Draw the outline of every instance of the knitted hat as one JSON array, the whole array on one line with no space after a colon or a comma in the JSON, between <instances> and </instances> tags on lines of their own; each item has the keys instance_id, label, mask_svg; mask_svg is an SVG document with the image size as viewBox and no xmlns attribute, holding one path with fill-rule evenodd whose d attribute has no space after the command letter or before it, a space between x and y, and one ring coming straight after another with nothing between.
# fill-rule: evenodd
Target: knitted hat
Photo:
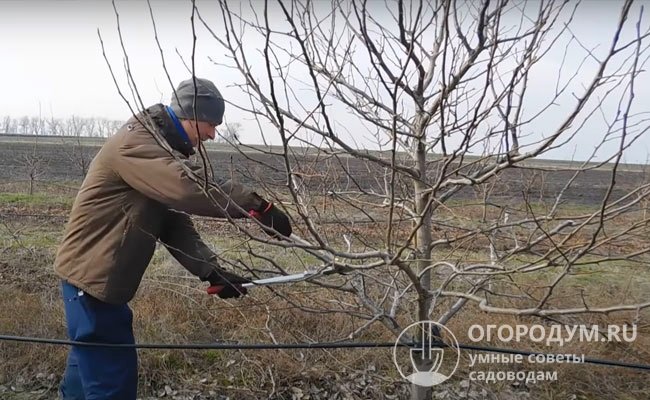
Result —
<instances>
[{"instance_id":1,"label":"knitted hat","mask_svg":"<svg viewBox=\"0 0 650 400\"><path fill-rule=\"evenodd\" d=\"M196 120L208 122L217 126L222 123L225 106L223 98L218 90L211 81L197 77L195 80L191 78L180 83L176 89L176 93L172 95L170 107L179 118L193 120L195 119L195 110L196 112Z\"/></svg>"}]
</instances>

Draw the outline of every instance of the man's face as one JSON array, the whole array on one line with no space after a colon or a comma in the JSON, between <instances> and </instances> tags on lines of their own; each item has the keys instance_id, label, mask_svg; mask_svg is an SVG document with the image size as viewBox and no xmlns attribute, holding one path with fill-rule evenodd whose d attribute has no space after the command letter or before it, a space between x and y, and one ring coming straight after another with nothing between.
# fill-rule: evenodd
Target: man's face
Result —
<instances>
[{"instance_id":1,"label":"man's face","mask_svg":"<svg viewBox=\"0 0 650 400\"><path fill-rule=\"evenodd\" d=\"M193 120L182 120L181 123L187 134L193 147L197 147L199 142L202 142L209 139L214 139L216 134L216 125L205 121L198 121L198 123Z\"/></svg>"}]
</instances>

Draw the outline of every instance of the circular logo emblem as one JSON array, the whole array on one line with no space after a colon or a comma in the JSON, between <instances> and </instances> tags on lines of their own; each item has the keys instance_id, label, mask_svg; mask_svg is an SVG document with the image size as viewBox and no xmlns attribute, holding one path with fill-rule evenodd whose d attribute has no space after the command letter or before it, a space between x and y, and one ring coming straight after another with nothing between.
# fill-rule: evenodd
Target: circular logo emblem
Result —
<instances>
[{"instance_id":1,"label":"circular logo emblem","mask_svg":"<svg viewBox=\"0 0 650 400\"><path fill-rule=\"evenodd\" d=\"M460 354L457 340L451 331L444 326L434 321L419 321L408 326L402 331L396 341L393 351L393 360L401 376L410 382L419 386L430 387L440 384L450 378L456 370L459 364ZM415 343L415 347L404 346L403 343Z\"/></svg>"}]
</instances>

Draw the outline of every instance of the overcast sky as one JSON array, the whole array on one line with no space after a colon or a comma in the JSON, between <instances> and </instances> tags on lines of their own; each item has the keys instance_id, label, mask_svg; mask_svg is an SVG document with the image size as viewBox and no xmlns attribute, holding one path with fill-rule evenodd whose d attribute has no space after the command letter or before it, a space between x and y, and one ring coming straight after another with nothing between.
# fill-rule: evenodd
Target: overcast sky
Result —
<instances>
[{"instance_id":1,"label":"overcast sky","mask_svg":"<svg viewBox=\"0 0 650 400\"><path fill-rule=\"evenodd\" d=\"M128 108L119 97L103 56L97 32L99 29L104 39L107 56L119 76L123 79L122 57L115 15L110 1L0 1L0 53L2 58L0 80L4 93L2 114L17 116L38 115L39 107L45 116L100 116L113 119L126 119L129 114ZM161 58L155 43L148 7L144 1L123 2L118 0L117 6L120 13L122 31L134 75L145 104L167 99L170 93L169 85L161 67ZM153 1L153 6L159 31L159 37L167 54L167 66L174 84L189 76L175 52L176 48L187 59L191 53L190 1ZM196 58L197 74L219 82L219 72L206 59L207 51L200 47ZM199 47L205 42L199 40Z\"/></svg>"},{"instance_id":2,"label":"overcast sky","mask_svg":"<svg viewBox=\"0 0 650 400\"><path fill-rule=\"evenodd\" d=\"M85 1L0 1L0 86L3 92L0 115L20 116L67 117L71 115L125 120L130 114L128 107L119 97L103 56L97 33L98 28L102 34L108 58L117 72L120 83L126 90L122 64L122 56L112 4L107 0ZM144 103L168 102L172 90L162 69L160 54L155 44L150 16L146 1L135 0L130 2L118 1L117 5L121 20L121 27L132 70ZM160 1L152 1L160 41L163 45L168 69L174 84L190 76L176 52L177 50L189 62L192 40L190 23L191 1ZM609 46L621 3L613 0L592 0L583 4L573 29L586 46L603 49ZM195 60L197 75L213 80L228 100L242 97L241 91L228 86L238 79L235 72L213 64L208 58L218 59L224 55L204 29L198 27L198 40ZM642 111L650 111L649 80L645 72L639 79L637 97ZM650 148L650 139L644 138L626 156L628 162L646 162ZM564 151L552 155L556 158L574 158L577 150L589 153L583 147L591 146L589 138L582 138ZM199 1L203 16L213 23L218 23L217 6L214 1ZM245 117L231 108L227 110L226 121L247 123ZM259 142L256 132L252 130L243 134L243 142ZM549 83L535 80L530 86L542 88ZM642 1L646 9L650 2Z\"/></svg>"}]
</instances>

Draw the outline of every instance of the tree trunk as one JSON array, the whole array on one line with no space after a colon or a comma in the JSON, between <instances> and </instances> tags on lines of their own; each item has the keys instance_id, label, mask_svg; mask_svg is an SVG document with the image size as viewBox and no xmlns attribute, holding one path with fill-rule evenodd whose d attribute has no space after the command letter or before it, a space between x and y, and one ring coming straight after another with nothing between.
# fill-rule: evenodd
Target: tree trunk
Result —
<instances>
[{"instance_id":1,"label":"tree trunk","mask_svg":"<svg viewBox=\"0 0 650 400\"><path fill-rule=\"evenodd\" d=\"M420 279L421 287L426 292L418 297L418 321L429 320L429 311L431 304L431 297L429 293L431 289L431 277L430 270L422 273L430 263L431 257L431 253L430 246L432 242L432 233L431 210L428 206L430 196L430 192L425 184L426 180L426 146L424 140L420 140L416 145L414 151L418 169L420 173L420 179L414 181L415 201L415 206L417 214L421 216L422 222L417 232L417 270L422 274ZM432 388L412 384L411 389L411 400L428 400L432 398ZM429 359L424 359L417 357L415 365L419 371L426 371L430 369L433 362ZM426 340L431 332L424 332Z\"/></svg>"}]
</instances>

